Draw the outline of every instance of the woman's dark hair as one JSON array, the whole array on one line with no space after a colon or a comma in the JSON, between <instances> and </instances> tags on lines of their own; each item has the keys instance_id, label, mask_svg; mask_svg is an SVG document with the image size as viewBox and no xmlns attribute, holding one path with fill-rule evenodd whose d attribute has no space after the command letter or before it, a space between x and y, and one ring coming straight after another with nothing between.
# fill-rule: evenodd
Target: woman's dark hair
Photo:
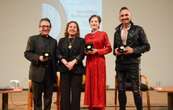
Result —
<instances>
[{"instance_id":1,"label":"woman's dark hair","mask_svg":"<svg viewBox=\"0 0 173 110\"><path fill-rule=\"evenodd\" d=\"M39 22L39 27L42 21L46 21L49 22L51 28L51 22L49 18L41 18Z\"/></svg>"},{"instance_id":2,"label":"woman's dark hair","mask_svg":"<svg viewBox=\"0 0 173 110\"><path fill-rule=\"evenodd\" d=\"M66 26L65 33L64 32L65 37L68 37L69 36L68 29L70 24L72 23L76 24L77 28L77 33L75 35L76 37L80 37L80 31L78 23L75 21L69 21Z\"/></svg>"},{"instance_id":3,"label":"woman's dark hair","mask_svg":"<svg viewBox=\"0 0 173 110\"><path fill-rule=\"evenodd\" d=\"M89 22L90 22L93 17L96 17L98 20L100 25L101 21L101 17L97 15L92 15L91 17L90 15Z\"/></svg>"}]
</instances>

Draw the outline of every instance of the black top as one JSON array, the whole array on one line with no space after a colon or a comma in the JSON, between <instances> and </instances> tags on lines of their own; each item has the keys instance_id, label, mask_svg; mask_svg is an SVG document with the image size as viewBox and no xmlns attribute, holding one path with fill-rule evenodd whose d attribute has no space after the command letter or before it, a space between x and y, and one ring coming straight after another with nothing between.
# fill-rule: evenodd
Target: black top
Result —
<instances>
[{"instance_id":1,"label":"black top","mask_svg":"<svg viewBox=\"0 0 173 110\"><path fill-rule=\"evenodd\" d=\"M59 60L59 71L62 72L66 72L70 71L68 69L61 61L62 58L66 59L67 61L71 61L75 59L77 60L77 63L71 71L72 72L76 74L82 74L84 73L84 69L83 62L82 62L84 58L84 53L85 43L83 38L76 37L72 39L67 38L69 37L63 37L65 38L61 38L59 41L57 49L57 57Z\"/></svg>"}]
</instances>

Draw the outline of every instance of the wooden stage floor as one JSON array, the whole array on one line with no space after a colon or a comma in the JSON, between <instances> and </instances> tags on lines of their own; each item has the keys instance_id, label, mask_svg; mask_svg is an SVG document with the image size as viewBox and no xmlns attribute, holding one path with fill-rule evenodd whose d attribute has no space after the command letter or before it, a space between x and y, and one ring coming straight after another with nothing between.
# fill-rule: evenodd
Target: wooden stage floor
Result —
<instances>
[{"instance_id":1,"label":"wooden stage floor","mask_svg":"<svg viewBox=\"0 0 173 110\"><path fill-rule=\"evenodd\" d=\"M9 96L9 110L27 110L27 91L24 91L20 93L10 93ZM167 94L165 93L159 93L155 91L150 91L150 95L151 107L152 105L151 110L167 110ZM107 90L107 105L106 110L115 110L114 99L114 90ZM135 110L134 104L133 97L131 92L127 92L128 101L127 107L128 105L127 110ZM146 103L146 99L145 95L147 94L143 93L143 100L144 110L147 110ZM87 110L87 109L83 104L83 94L82 92L81 103L81 110ZM0 110L2 110L2 94L0 94ZM52 110L55 110L55 104L52 104ZM55 102L55 96L53 96L53 102Z\"/></svg>"}]
</instances>

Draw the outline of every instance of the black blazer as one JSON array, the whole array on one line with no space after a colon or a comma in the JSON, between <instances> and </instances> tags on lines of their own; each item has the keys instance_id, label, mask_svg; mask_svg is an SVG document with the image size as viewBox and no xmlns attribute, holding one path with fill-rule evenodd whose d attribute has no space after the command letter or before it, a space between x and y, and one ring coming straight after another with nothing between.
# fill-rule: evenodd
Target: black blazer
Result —
<instances>
[{"instance_id":1,"label":"black blazer","mask_svg":"<svg viewBox=\"0 0 173 110\"><path fill-rule=\"evenodd\" d=\"M84 50L85 44L84 39L79 37L75 37L72 41L69 41L69 38L67 37L63 37L65 38L61 38L59 41L57 49L57 57L59 60L59 68L58 68L60 72L69 72L68 68L64 65L61 61L62 58L67 59L65 60L70 61L74 59L77 59L77 63L71 71L72 72L76 74L82 74L84 73L84 69L83 62L82 62L84 58ZM68 47L70 42L72 43L72 47L70 50Z\"/></svg>"},{"instance_id":2,"label":"black blazer","mask_svg":"<svg viewBox=\"0 0 173 110\"><path fill-rule=\"evenodd\" d=\"M35 35L30 37L29 38L27 44L26 51L25 49L24 55L26 59L27 59L31 62L29 72L29 79L36 82L41 82L43 81L45 76L45 71L46 73L48 68L49 68L52 81L55 81L56 75L56 55L57 41L51 37L50 36L47 38L43 37L40 35ZM39 61L39 56L43 54L44 52L48 52L50 53L49 57L50 55L49 63L45 64L45 63Z\"/></svg>"}]
</instances>

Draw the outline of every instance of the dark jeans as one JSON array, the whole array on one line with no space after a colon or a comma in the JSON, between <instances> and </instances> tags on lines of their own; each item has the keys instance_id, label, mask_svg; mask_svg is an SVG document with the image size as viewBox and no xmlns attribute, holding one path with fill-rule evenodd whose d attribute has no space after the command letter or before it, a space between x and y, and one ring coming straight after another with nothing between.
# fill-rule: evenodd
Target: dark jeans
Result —
<instances>
[{"instance_id":1,"label":"dark jeans","mask_svg":"<svg viewBox=\"0 0 173 110\"><path fill-rule=\"evenodd\" d=\"M61 81L60 79L61 87L61 110L80 110L80 105L81 91L82 79L82 75L77 75L73 73L67 72L63 72L65 73L61 73Z\"/></svg>"},{"instance_id":2,"label":"dark jeans","mask_svg":"<svg viewBox=\"0 0 173 110\"><path fill-rule=\"evenodd\" d=\"M119 89L118 87L119 93L118 91L119 95L118 93L119 98L120 110L126 110L127 97L126 96L126 88L127 82L130 83L132 90L134 98L134 100L136 107L137 110L142 110L142 98L140 92L140 88L139 84L140 86L139 78L140 80L139 75L139 69L138 65L135 65L131 66L127 66L118 70L117 73L117 77L119 81Z\"/></svg>"}]
</instances>

